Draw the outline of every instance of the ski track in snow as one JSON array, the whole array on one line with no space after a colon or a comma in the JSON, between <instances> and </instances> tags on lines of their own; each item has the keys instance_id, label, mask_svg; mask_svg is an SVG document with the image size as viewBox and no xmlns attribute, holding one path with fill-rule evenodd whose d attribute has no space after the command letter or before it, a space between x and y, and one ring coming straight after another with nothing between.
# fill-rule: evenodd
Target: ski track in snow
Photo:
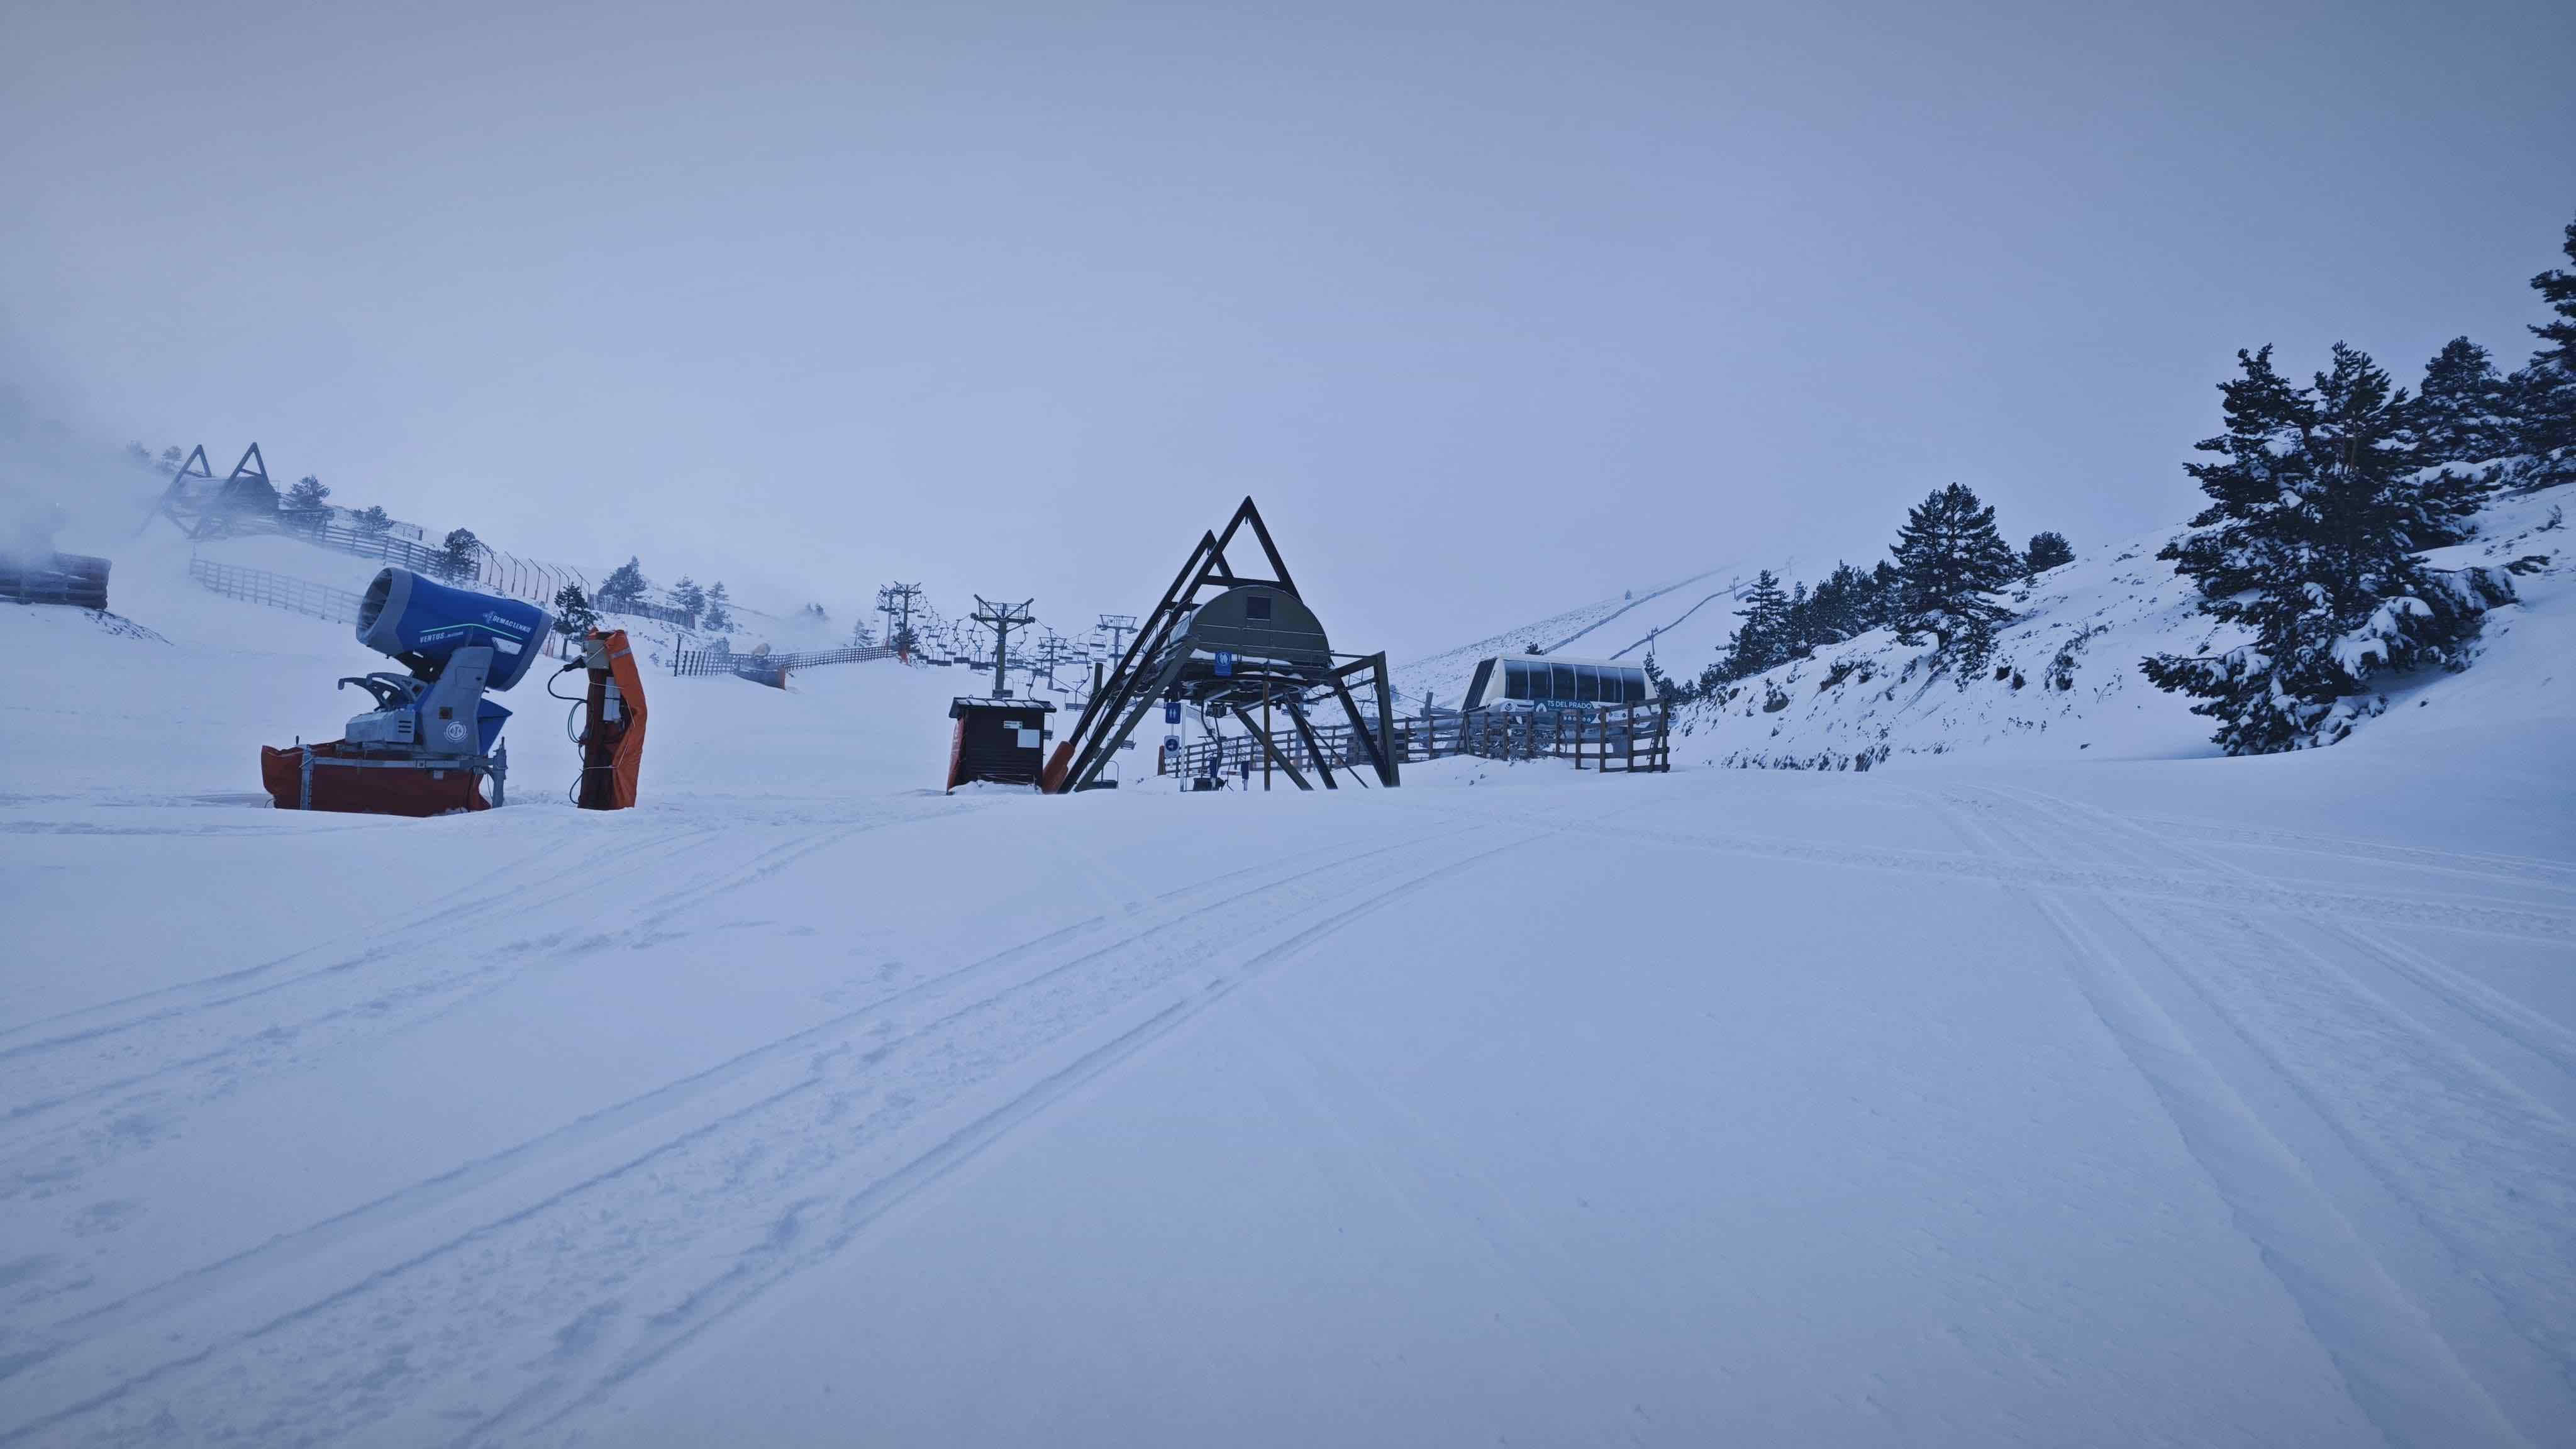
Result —
<instances>
[{"instance_id":1,"label":"ski track in snow","mask_svg":"<svg viewBox=\"0 0 2576 1449\"><path fill-rule=\"evenodd\" d=\"M2576 1033L2432 955L2355 927L2387 921L2564 945L2576 937L2576 869L2550 862L2118 816L2027 788L1985 782L1890 790L1929 802L1965 844L1959 853L1638 825L1654 794L1539 825L1513 814L1517 801L1427 797L1375 848L1319 846L1047 929L990 955L896 980L839 1013L289 1232L152 1282L66 1286L51 1320L17 1315L0 1359L0 1443L118 1444L158 1438L168 1404L187 1403L194 1427L269 1443L575 1441L618 1390L762 1294L839 1252L892 1210L1066 1096L1316 942L1498 852L1564 837L1950 879L2020 900L2066 941L2069 976L2343 1377L2357 1410L2393 1444L2550 1443L2575 1388L2576 1320L2557 1288L2576 1259ZM763 830L667 830L533 870L516 858L410 912L375 945L327 945L9 1029L0 1048L21 1094L0 1126L0 1203L68 1183L153 1139L121 1126L145 1114L178 1131L190 1109L256 1079L306 1070L591 951L682 941L744 888L829 862L857 836L975 805L962 801L775 819ZM2201 846L2319 855L2457 879L2466 895L2328 890L2258 877ZM1416 1125L1420 1161L1389 1189L1434 1216L1512 1223L1510 1202ZM412 933L490 888L532 903L578 879L593 909L539 936L508 911L426 938ZM1306 1091L1403 1126L1403 1107L1334 1066L1329 1043L1292 1041ZM1500 1273L1537 1236L1525 1227L1482 1235ZM1573 1281L1579 1264L1530 1276Z\"/></svg>"},{"instance_id":2,"label":"ski track in snow","mask_svg":"<svg viewBox=\"0 0 2576 1449\"><path fill-rule=\"evenodd\" d=\"M182 1397L234 1431L268 1442L328 1442L359 1431L464 1442L534 1432L604 1392L778 1278L836 1249L880 1213L1079 1081L1108 1068L1255 973L1439 877L1538 834L1493 845L1446 826L1372 850L1215 876L1148 904L1126 922L1086 921L901 989L833 1019L304 1229L20 1334L0 1378L16 1420L0 1429L0 1443L116 1443L149 1436L158 1403ZM206 984L131 1000L107 1022L14 1047L54 1055L191 1010L224 1013L255 991L268 1011L299 988L342 981L301 1028L393 1029L402 1017L346 1005L407 964L424 967L416 1004L433 1011L501 966L450 971L473 951L441 950L426 964L390 952L358 956L273 983L247 983L280 963L233 974L233 995ZM639 934L870 827L855 825L766 846L638 922ZM410 1421L409 1388L465 1381L520 1384L473 1423ZM226 1043L152 1073L187 1080L157 1089L175 1098L221 1090L246 1042L229 1022L190 1036ZM503 952L506 962L588 944L549 936ZM59 1091L24 1116L82 1101ZM129 1089L127 1078L88 1089L93 1097ZM291 1066L262 1053L257 1070Z\"/></svg>"},{"instance_id":3,"label":"ski track in snow","mask_svg":"<svg viewBox=\"0 0 2576 1449\"><path fill-rule=\"evenodd\" d=\"M575 859L533 876L513 868L479 883L516 882L495 896L464 887L328 963L288 975L276 961L39 1024L55 1032L23 1043L0 1037L0 1062L35 1090L0 1122L0 1202L78 1173L171 1130L187 1106L227 1092L258 1076L292 1069L362 1038L391 1034L526 976L531 962L671 938L670 925L707 903L864 832L919 818L919 811L870 816L750 850L705 830L679 831L607 857ZM530 938L512 904L539 900L578 880L593 920L613 902L633 923L607 932L571 928ZM133 1070L127 1037L151 1030L159 1062ZM477 925L460 929L442 920L458 899L478 899ZM436 924L433 948L397 946ZM73 1107L91 1109L67 1124L49 1120Z\"/></svg>"},{"instance_id":4,"label":"ski track in snow","mask_svg":"<svg viewBox=\"0 0 2576 1449\"><path fill-rule=\"evenodd\" d=\"M1767 837L1623 827L1615 831L1576 819L1564 827L1579 833L1668 843L1730 854L2005 883L2035 883L2099 893L2200 902L2227 901L2247 908L2440 927L2453 931L2523 938L2562 945L2576 942L2576 891L2554 892L2535 902L2517 898L2346 892L2260 880L2227 869L2196 864L2171 870L2144 868L2123 857L2018 859L1988 854L1949 854L1889 847L1853 846Z\"/></svg>"},{"instance_id":5,"label":"ski track in snow","mask_svg":"<svg viewBox=\"0 0 2576 1449\"><path fill-rule=\"evenodd\" d=\"M2576 1325L2558 1288L2576 1257L2576 1040L2448 968L2398 946L2366 941L2309 901L2263 907L2261 895L2225 894L2190 904L2157 894L2081 888L2081 878L2052 868L2010 884L2066 938L2079 984L2337 1366L2361 1411L2395 1444L2563 1442L2563 1409L2576 1382ZM1989 786L1942 802L1964 836L2024 868L2068 859L2226 871L2154 830L2024 788ZM2459 1019L2431 1023L2370 988L2367 962L2402 976ZM2496 1181L2528 1184L2545 1200L2497 1200L2481 1190ZM2484 1035L2509 1045L2503 1067L2468 1049Z\"/></svg>"}]
</instances>

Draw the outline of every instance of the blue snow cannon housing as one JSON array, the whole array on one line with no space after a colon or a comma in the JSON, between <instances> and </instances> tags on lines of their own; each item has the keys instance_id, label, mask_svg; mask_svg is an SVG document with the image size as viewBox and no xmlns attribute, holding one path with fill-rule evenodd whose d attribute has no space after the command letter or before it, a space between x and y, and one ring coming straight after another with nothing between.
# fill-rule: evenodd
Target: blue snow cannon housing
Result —
<instances>
[{"instance_id":1,"label":"blue snow cannon housing","mask_svg":"<svg viewBox=\"0 0 2576 1449\"><path fill-rule=\"evenodd\" d=\"M382 569L363 595L355 632L360 643L405 664L421 677L434 677L456 650L471 646L490 646L494 652L486 686L494 691L510 690L531 668L553 618L539 605L443 585L402 567ZM497 733L497 721L486 726L486 733Z\"/></svg>"}]
</instances>

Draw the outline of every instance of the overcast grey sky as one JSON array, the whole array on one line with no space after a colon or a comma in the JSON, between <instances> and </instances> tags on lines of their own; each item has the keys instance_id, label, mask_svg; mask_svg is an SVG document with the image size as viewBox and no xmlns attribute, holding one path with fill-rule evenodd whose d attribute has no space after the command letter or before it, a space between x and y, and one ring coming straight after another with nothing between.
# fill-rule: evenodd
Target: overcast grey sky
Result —
<instances>
[{"instance_id":1,"label":"overcast grey sky","mask_svg":"<svg viewBox=\"0 0 2576 1449\"><path fill-rule=\"evenodd\" d=\"M2576 7L2563 4L2159 5L1066 4L441 6L11 3L0 7L0 353L22 391L114 441L206 443L220 468L256 437L280 480L315 471L347 501L587 564L640 553L653 576L765 576L846 616L888 577L922 579L942 603L1007 592L1063 626L1150 603L1196 534L1254 493L1340 645L1422 653L1592 597L1739 558L1878 549L1905 503L1954 478L1995 500L2011 535L2058 526L2082 545L2179 521L2194 499L2177 465L2208 431L2234 348L2274 341L2303 370L2342 337L2412 378L2443 339L2465 331L2516 363L2540 310L2526 287L2576 208Z\"/></svg>"}]
</instances>

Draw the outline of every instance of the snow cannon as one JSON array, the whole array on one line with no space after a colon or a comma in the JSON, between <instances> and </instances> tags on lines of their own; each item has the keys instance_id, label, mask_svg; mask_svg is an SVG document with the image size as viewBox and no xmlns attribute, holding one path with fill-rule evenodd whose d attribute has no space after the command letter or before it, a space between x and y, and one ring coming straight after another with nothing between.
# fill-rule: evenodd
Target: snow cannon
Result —
<instances>
[{"instance_id":1,"label":"snow cannon","mask_svg":"<svg viewBox=\"0 0 2576 1449\"><path fill-rule=\"evenodd\" d=\"M262 750L262 781L278 807L423 817L502 804L507 758L498 736L511 711L484 696L487 690L508 690L529 671L552 624L550 612L536 605L444 585L403 568L385 568L363 594L355 631L358 641L405 666L405 675L385 671L341 678L338 687L358 686L372 696L376 708L350 718L340 741ZM492 782L488 801L480 784Z\"/></svg>"},{"instance_id":2,"label":"snow cannon","mask_svg":"<svg viewBox=\"0 0 2576 1449\"><path fill-rule=\"evenodd\" d=\"M356 629L358 641L422 674L434 677L459 650L484 646L493 650L485 686L507 692L529 671L551 622L551 614L539 605L440 584L407 569L390 567L381 570L362 597Z\"/></svg>"}]
</instances>

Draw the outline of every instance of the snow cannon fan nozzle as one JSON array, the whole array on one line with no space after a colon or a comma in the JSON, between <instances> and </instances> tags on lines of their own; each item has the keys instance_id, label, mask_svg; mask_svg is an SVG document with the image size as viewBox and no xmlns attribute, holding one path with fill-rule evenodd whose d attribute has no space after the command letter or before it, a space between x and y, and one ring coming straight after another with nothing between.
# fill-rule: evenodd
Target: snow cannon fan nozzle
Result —
<instances>
[{"instance_id":1,"label":"snow cannon fan nozzle","mask_svg":"<svg viewBox=\"0 0 2576 1449\"><path fill-rule=\"evenodd\" d=\"M358 641L405 666L407 675L383 671L339 679L340 688L355 685L373 696L376 708L351 718L341 741L262 751L263 781L278 807L422 816L485 808L501 803L507 759L498 736L511 711L484 697L486 690L508 690L529 672L553 621L541 606L445 585L403 568L385 568L364 592L355 629ZM489 802L480 788L486 778L493 783Z\"/></svg>"},{"instance_id":2,"label":"snow cannon fan nozzle","mask_svg":"<svg viewBox=\"0 0 2576 1449\"><path fill-rule=\"evenodd\" d=\"M459 650L487 646L492 652L486 687L499 692L513 688L529 669L553 619L542 606L444 585L405 568L389 567L381 570L362 596L356 628L357 641L400 662L423 679L435 679Z\"/></svg>"}]
</instances>

